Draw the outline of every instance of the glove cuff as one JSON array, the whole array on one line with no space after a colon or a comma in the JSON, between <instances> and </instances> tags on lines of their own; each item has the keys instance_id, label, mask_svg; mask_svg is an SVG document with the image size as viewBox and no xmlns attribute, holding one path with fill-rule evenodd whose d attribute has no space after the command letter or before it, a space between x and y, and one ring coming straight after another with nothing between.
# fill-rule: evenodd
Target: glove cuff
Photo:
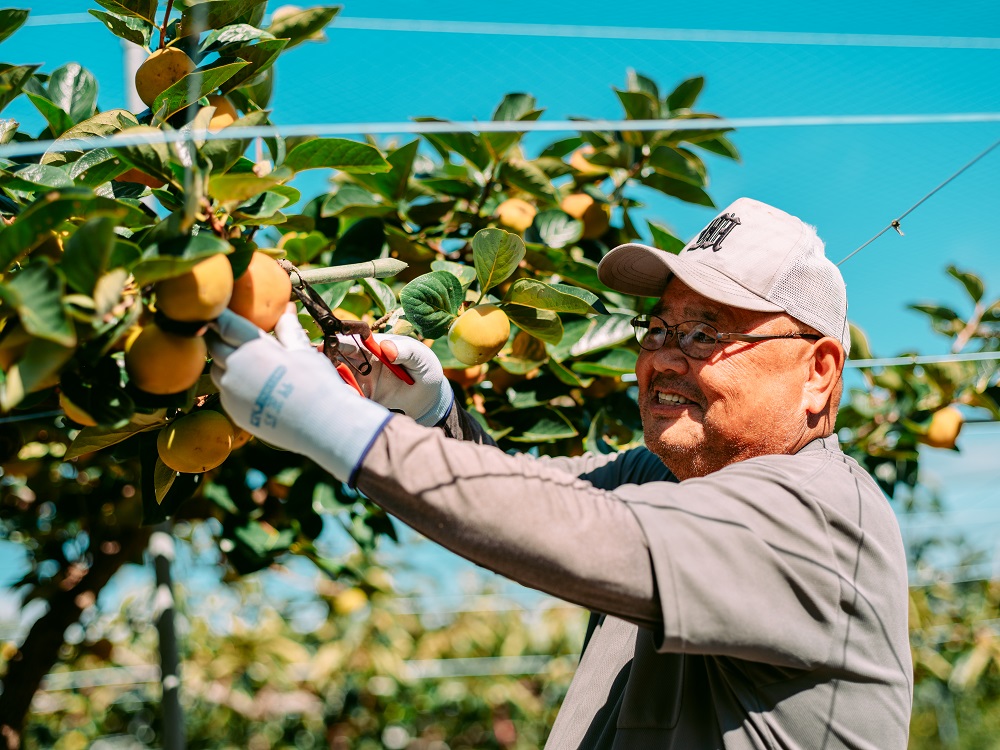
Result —
<instances>
[{"instance_id":1,"label":"glove cuff","mask_svg":"<svg viewBox=\"0 0 1000 750\"><path fill-rule=\"evenodd\" d=\"M336 478L353 485L358 469L373 443L393 415L384 407L370 400L352 395L339 403L340 413L332 419L320 421L312 431L306 455Z\"/></svg>"},{"instance_id":2,"label":"glove cuff","mask_svg":"<svg viewBox=\"0 0 1000 750\"><path fill-rule=\"evenodd\" d=\"M449 383L446 379L442 379L438 387L438 396L436 401L432 408L415 420L419 424L426 427L434 427L448 415L454 402L454 393Z\"/></svg>"}]
</instances>

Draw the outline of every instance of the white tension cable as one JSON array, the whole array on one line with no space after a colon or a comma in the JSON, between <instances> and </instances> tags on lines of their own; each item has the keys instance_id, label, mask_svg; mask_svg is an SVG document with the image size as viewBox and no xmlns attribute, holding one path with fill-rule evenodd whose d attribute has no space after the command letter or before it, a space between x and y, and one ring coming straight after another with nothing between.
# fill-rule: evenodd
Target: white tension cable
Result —
<instances>
[{"instance_id":1,"label":"white tension cable","mask_svg":"<svg viewBox=\"0 0 1000 750\"><path fill-rule=\"evenodd\" d=\"M989 37L778 31L767 31L609 26L382 18L339 16L332 26L332 30L345 29L367 31L379 31L589 39L619 39L631 41L655 41L701 43L758 44L809 46L870 47L933 49L1000 49L1000 39ZM31 16L24 26L40 26L99 23L98 19L84 12Z\"/></svg>"},{"instance_id":2,"label":"white tension cable","mask_svg":"<svg viewBox=\"0 0 1000 750\"><path fill-rule=\"evenodd\" d=\"M0 145L0 159L49 152L66 152L145 144L247 138L354 135L512 132L518 133L600 131L608 130L649 131L663 130L686 131L782 127L797 127L883 125L963 124L989 122L1000 122L1000 112L901 115L861 115L675 119L637 120L611 120L607 119L540 121L471 121L327 123L277 126L229 127L217 132L202 130L181 130L161 131L157 134L130 135L127 129L111 136L79 138L67 138Z\"/></svg>"}]
</instances>

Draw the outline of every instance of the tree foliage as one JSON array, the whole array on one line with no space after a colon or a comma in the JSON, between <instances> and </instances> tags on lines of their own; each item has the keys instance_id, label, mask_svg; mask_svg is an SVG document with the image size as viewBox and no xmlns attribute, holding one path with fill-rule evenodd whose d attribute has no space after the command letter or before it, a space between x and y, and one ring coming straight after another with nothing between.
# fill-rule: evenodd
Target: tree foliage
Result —
<instances>
[{"instance_id":1,"label":"tree foliage","mask_svg":"<svg viewBox=\"0 0 1000 750\"><path fill-rule=\"evenodd\" d=\"M303 268L324 268L391 256L408 265L394 278L365 278L317 287L337 313L426 341L448 366L457 394L506 448L575 453L632 446L640 436L637 405L619 376L630 371L636 355L628 322L640 301L610 292L596 278L596 263L609 247L646 234L670 250L681 244L663 224L636 225L644 196L658 193L710 207L705 153L739 158L714 116L694 109L703 81L695 78L661 94L654 81L631 71L618 95L627 119L705 119L705 129L607 132L588 129L550 143L527 143L523 132L438 133L410 140L383 141L271 135L255 143L242 129L270 125L275 65L283 51L319 35L338 10L327 6L277 14L265 24L263 0L173 3L174 14L155 0L102 2L92 12L112 34L156 51L177 50L189 56L191 72L172 78L159 69L159 91L144 112L100 108L96 77L74 62L47 72L35 66L6 66L2 107L22 95L46 124L36 135L11 119L2 120L0 172L0 335L4 536L23 545L30 565L17 585L25 599L47 600L51 617L37 624L7 666L8 689L0 699L0 723L16 732L40 678L56 661L62 632L79 618L115 569L140 560L151 526L168 521L215 519L216 541L231 579L265 568L286 554L304 555L338 581L362 580L365 567L321 554L314 540L331 524L344 528L365 555L396 531L385 514L299 457L252 440L207 473L181 474L163 465L156 441L164 427L196 411L222 410L203 361L201 378L171 394L140 379L140 368L125 366L137 332L157 326L163 339L204 336L202 321L173 321L157 310L157 291L213 256L225 256L237 281L258 250ZM497 358L474 372L451 356L444 335L457 315L480 301L498 304L514 325ZM505 95L493 114L494 121L530 122L544 113L530 94ZM296 175L316 168L333 173L328 192L309 199L294 186ZM524 202L531 215L526 224L506 225L502 207L511 198ZM14 33L27 14L7 13L3 33ZM167 357L152 368L159 376L180 366ZM237 118L217 119L231 103Z\"/></svg>"},{"instance_id":2,"label":"tree foliage","mask_svg":"<svg viewBox=\"0 0 1000 750\"><path fill-rule=\"evenodd\" d=\"M95 76L72 61L48 72L35 65L0 64L0 112L19 96L37 110L45 127L35 135L10 118L0 120L0 440L0 533L26 551L29 569L17 585L25 600L44 600L49 609L7 661L0 727L16 735L41 677L57 663L64 631L87 612L114 571L141 558L151 527L168 521L208 519L229 580L266 568L289 554L302 555L342 585L361 584L379 539L396 535L386 514L300 457L252 439L207 473L179 473L165 466L156 450L159 432L188 413L222 410L203 361L201 377L174 392L149 392L123 364L136 332L152 326L189 341L204 335L204 321L175 321L156 309L158 284L183 277L208 258L224 256L238 281L257 251L285 259L301 269L326 268L388 257L405 262L407 269L390 278L362 278L316 286L337 314L425 341L444 363L458 398L505 449L564 454L624 449L642 441L634 390L622 376L633 372L637 351L629 323L644 301L605 289L595 274L598 260L616 244L637 239L676 253L684 244L664 222L648 218L643 206L653 195L711 208L708 167L714 159L740 159L727 131L696 107L705 80L695 76L663 92L654 80L630 70L616 95L626 120L674 119L685 129L603 131L581 119L578 132L550 142L516 132L436 132L410 139L252 138L246 129L280 123L269 108L279 56L298 44L318 39L339 10L332 5L282 12L264 22L265 0L99 0L91 12L113 35L148 48L186 53L194 70L163 87L143 112L100 108ZM870 468L890 495L918 484L919 444L927 442L933 415L954 402L998 416L996 368L980 363L864 370L865 388L852 393L838 424L849 448ZM973 273L949 269L973 301L969 316L935 305L915 306L959 349L996 349L1000 303L985 304L983 284ZM461 313L482 302L499 306L513 326L494 360L470 368L450 351L446 334ZM519 92L504 95L492 115L493 122L529 123L545 112L533 96ZM349 534L360 558L326 556L315 540L334 525ZM315 168L332 174L328 191L302 197L295 176ZM0 11L0 41L18 30L27 11ZM855 331L855 357L869 354L861 331ZM320 332L303 312L302 319L317 341Z\"/></svg>"}]
</instances>

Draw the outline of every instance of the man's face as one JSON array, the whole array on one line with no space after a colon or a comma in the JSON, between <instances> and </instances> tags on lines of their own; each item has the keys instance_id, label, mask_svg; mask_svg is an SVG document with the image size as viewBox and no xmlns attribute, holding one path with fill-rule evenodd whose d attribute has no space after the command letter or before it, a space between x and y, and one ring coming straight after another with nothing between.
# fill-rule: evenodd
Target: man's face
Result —
<instances>
[{"instance_id":1,"label":"man's face","mask_svg":"<svg viewBox=\"0 0 1000 750\"><path fill-rule=\"evenodd\" d=\"M760 455L791 452L798 449L806 432L806 417L802 402L803 387L809 371L810 343L797 339L720 343L709 359L695 360L681 352L673 338L657 351L640 350L636 371L646 445L681 479L708 474L735 462ZM729 307L707 299L672 277L654 313L671 325L690 320L707 322L721 332L783 334L802 329L785 313L761 313Z\"/></svg>"}]
</instances>

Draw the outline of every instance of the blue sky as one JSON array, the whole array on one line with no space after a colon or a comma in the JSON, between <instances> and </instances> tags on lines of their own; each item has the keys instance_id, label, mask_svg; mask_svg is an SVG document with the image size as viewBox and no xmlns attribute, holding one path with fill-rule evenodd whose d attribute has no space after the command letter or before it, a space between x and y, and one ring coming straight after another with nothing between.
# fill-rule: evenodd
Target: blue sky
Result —
<instances>
[{"instance_id":1,"label":"blue sky","mask_svg":"<svg viewBox=\"0 0 1000 750\"><path fill-rule=\"evenodd\" d=\"M927 2L757 3L668 4L660 2L494 2L347 1L325 44L304 44L282 57L278 67L273 119L280 124L405 121L422 114L457 120L487 119L505 92L533 93L549 120L573 116L616 117L621 113L611 87L622 87L628 67L656 79L664 90L691 75L705 75L708 82L699 107L729 117L1000 113L1000 7L987 0L948 5ZM731 136L744 156L740 165L711 157L712 193L720 207L745 194L772 203L816 225L832 259L842 259L1000 136L1000 122L980 124L747 128ZM868 333L877 355L945 352L944 342L930 333L922 317L904 308L913 301L943 301L964 309L961 288L943 273L950 263L983 275L990 296L1000 296L997 225L1000 148L905 219L903 238L891 231L842 266L850 297L850 317ZM70 60L89 68L100 78L102 108L125 106L121 53L117 41L98 23L65 23L94 4L78 0L32 0L19 4L47 21L23 29L0 47L4 62L39 62L47 72ZM926 465L961 506L981 502L990 487L976 480L1000 447L1000 430L971 426L962 435L963 457L928 451ZM806 44L639 40L623 38L622 28L896 35L899 46L834 45L823 35ZM491 33L390 31L378 18L547 25L556 36L511 34L494 25ZM648 212L688 238L712 216L713 210L657 199ZM37 133L39 120L21 99L6 111ZM325 176L315 174L303 187L307 195L321 193ZM977 38L993 38L992 48L970 49ZM594 38L594 27L608 27L607 38Z\"/></svg>"}]
</instances>

